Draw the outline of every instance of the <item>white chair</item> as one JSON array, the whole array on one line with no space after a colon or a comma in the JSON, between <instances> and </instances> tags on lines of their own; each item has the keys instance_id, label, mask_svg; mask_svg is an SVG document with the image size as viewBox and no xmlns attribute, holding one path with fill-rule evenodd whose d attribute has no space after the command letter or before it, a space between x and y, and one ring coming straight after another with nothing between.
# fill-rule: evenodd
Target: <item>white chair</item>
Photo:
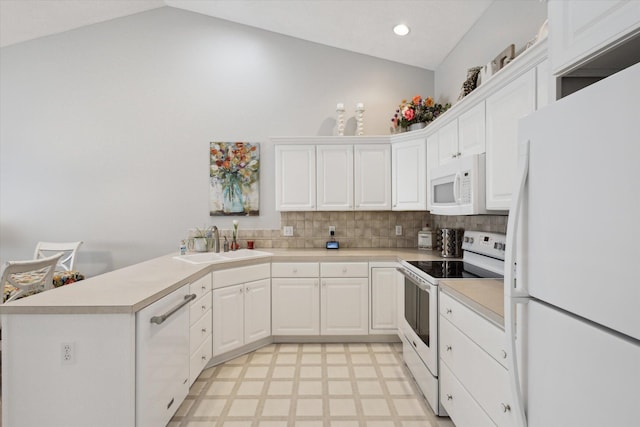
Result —
<instances>
[{"instance_id":1,"label":"white chair","mask_svg":"<svg viewBox=\"0 0 640 427\"><path fill-rule=\"evenodd\" d=\"M56 266L65 253L58 253L49 257L36 260L16 261L6 261L0 283L2 284L4 293L3 298L7 296L6 303L31 293L35 293L51 289L53 288L53 276Z\"/></svg>"},{"instance_id":2,"label":"white chair","mask_svg":"<svg viewBox=\"0 0 640 427\"><path fill-rule=\"evenodd\" d=\"M44 242L38 242L35 250L34 259L39 259L44 258L58 252L62 252L63 256L58 263L57 271L70 271L74 270L77 251L79 247L83 242L79 241L77 242L60 243Z\"/></svg>"}]
</instances>

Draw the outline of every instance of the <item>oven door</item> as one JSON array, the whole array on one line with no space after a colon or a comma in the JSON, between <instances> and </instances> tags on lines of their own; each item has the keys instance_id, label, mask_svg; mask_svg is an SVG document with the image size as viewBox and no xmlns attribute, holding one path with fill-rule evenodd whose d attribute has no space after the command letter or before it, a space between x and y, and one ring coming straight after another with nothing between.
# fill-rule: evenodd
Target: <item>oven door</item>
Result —
<instances>
[{"instance_id":1,"label":"oven door","mask_svg":"<svg viewBox=\"0 0 640 427\"><path fill-rule=\"evenodd\" d=\"M431 284L421 279L417 279L404 268L398 269L404 276L404 315L408 328L404 328L405 336L434 376L437 376L437 360L438 338L437 334L438 298L437 286Z\"/></svg>"}]
</instances>

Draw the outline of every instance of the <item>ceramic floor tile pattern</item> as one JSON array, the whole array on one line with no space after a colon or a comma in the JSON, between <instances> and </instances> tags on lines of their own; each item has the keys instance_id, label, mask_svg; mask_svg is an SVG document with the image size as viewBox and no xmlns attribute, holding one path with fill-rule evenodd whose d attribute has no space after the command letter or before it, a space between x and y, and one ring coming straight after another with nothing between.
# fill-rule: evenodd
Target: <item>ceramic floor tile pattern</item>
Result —
<instances>
[{"instance_id":1,"label":"ceramic floor tile pattern","mask_svg":"<svg viewBox=\"0 0 640 427\"><path fill-rule=\"evenodd\" d=\"M364 427L454 427L449 419L435 416L422 397L402 361L401 344L274 344L204 371L191 388L189 395L168 426L179 427L247 426L254 427Z\"/></svg>"}]
</instances>

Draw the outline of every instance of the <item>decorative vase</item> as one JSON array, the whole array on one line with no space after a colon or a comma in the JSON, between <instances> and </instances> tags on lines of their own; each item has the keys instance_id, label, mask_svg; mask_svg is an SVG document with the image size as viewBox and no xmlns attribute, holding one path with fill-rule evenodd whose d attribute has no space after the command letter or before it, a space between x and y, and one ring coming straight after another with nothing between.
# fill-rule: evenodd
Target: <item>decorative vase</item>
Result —
<instances>
[{"instance_id":1,"label":"decorative vase","mask_svg":"<svg viewBox=\"0 0 640 427\"><path fill-rule=\"evenodd\" d=\"M424 122L420 122L411 124L408 126L408 130L411 131L422 129L426 127L426 123Z\"/></svg>"},{"instance_id":2,"label":"decorative vase","mask_svg":"<svg viewBox=\"0 0 640 427\"><path fill-rule=\"evenodd\" d=\"M237 180L233 179L234 180L229 180L228 184L224 187L223 192L223 211L226 213L239 213L244 211L243 202L243 196L242 191L239 184Z\"/></svg>"},{"instance_id":3,"label":"decorative vase","mask_svg":"<svg viewBox=\"0 0 640 427\"><path fill-rule=\"evenodd\" d=\"M207 252L208 248L208 242L206 237L195 237L194 240L194 248L196 252Z\"/></svg>"},{"instance_id":4,"label":"decorative vase","mask_svg":"<svg viewBox=\"0 0 640 427\"><path fill-rule=\"evenodd\" d=\"M230 247L231 250L234 251L238 249L239 249L239 245L235 237L233 237Z\"/></svg>"}]
</instances>

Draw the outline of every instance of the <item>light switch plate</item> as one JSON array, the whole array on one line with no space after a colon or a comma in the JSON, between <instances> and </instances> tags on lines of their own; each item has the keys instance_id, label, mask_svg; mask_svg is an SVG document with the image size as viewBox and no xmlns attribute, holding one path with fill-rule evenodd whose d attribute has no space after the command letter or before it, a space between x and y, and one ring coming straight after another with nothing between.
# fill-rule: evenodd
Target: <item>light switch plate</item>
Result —
<instances>
[{"instance_id":1,"label":"light switch plate","mask_svg":"<svg viewBox=\"0 0 640 427\"><path fill-rule=\"evenodd\" d=\"M402 235L402 226L400 225L396 225L395 228L395 235L398 236Z\"/></svg>"},{"instance_id":2,"label":"light switch plate","mask_svg":"<svg viewBox=\"0 0 640 427\"><path fill-rule=\"evenodd\" d=\"M286 237L292 237L293 235L293 226L284 226L283 229L283 235Z\"/></svg>"}]
</instances>

